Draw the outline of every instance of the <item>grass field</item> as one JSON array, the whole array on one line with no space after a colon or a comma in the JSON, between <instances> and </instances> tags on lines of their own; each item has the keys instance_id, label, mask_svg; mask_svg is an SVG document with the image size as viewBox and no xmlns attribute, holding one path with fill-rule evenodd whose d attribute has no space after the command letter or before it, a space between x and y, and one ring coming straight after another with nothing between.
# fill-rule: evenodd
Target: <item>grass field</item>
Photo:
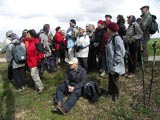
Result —
<instances>
[{"instance_id":1,"label":"grass field","mask_svg":"<svg viewBox=\"0 0 160 120\"><path fill-rule=\"evenodd\" d=\"M64 116L57 114L53 114L51 111L53 104L53 97L55 93L56 87L63 82L63 78L67 65L62 66L56 73L48 74L50 73L45 72L45 77L48 80L43 80L45 87L45 91L39 95L34 89L34 85L31 80L28 72L27 77L26 83L27 81L26 89L21 92L16 92L14 87L12 83L7 82L7 63L0 63L0 120L160 120L160 79L159 75L160 67L160 62L156 62L156 66L154 74L153 85L153 90L150 104L144 107L143 102L143 93L141 75L141 70L139 66L137 70L136 78L128 79L122 76L120 80L120 97L119 101L115 103L109 98L100 97L99 101L95 104L88 103L88 100L82 97L68 114ZM99 73L96 71L92 71L94 72L89 73L89 79L97 79L100 84L100 88L106 89L108 82L108 78L107 74L104 78L99 78ZM149 90L148 88L151 77L151 68L152 64L151 62L145 65L145 72L146 94L147 94ZM156 40L158 45L157 50L157 54L155 55L160 55L160 39L151 39L148 44L149 50L149 54L153 56L152 43ZM5 57L1 53L0 57Z\"/></svg>"},{"instance_id":2,"label":"grass field","mask_svg":"<svg viewBox=\"0 0 160 120\"><path fill-rule=\"evenodd\" d=\"M67 66L65 65L58 70L58 72L50 74L45 71L45 77L48 80L43 80L45 87L45 91L39 95L34 89L34 85L29 81L30 77L28 73L27 78L27 84L26 89L21 92L16 92L12 83L7 82L7 68L5 63L0 63L0 120L159 120L160 118L160 78L158 75L160 68L160 63L156 63L156 66L154 75L153 92L150 105L143 106L143 92L142 87L141 72L139 67L137 70L137 77L132 79L128 79L122 76L120 80L120 86L121 90L120 95L120 99L116 103L112 102L110 98L100 97L99 101L95 104L91 104L85 98L81 97L77 103L73 108L68 114L64 116L57 114L53 114L51 111L53 104L52 98L55 93L56 86L63 82L63 76ZM89 78L91 79L95 78L99 81L101 88L107 89L108 77L100 78L98 72L94 71L89 74ZM151 63L145 65L145 75L146 91L148 91L148 87L151 76L150 77L151 71Z\"/></svg>"}]
</instances>

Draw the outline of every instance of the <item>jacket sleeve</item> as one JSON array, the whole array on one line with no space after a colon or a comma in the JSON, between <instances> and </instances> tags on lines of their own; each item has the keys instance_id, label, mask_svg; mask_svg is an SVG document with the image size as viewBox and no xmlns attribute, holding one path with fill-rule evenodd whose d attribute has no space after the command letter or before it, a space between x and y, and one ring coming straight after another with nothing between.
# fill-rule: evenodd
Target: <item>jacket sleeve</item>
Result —
<instances>
[{"instance_id":1,"label":"jacket sleeve","mask_svg":"<svg viewBox=\"0 0 160 120\"><path fill-rule=\"evenodd\" d=\"M82 71L80 78L80 82L75 85L74 84L74 89L79 89L83 87L87 81L88 77L87 79L87 73L83 68Z\"/></svg>"},{"instance_id":2,"label":"jacket sleeve","mask_svg":"<svg viewBox=\"0 0 160 120\"><path fill-rule=\"evenodd\" d=\"M115 42L114 51L114 55L113 59L114 57L113 64L115 65L119 64L123 58L124 57L124 53L122 52L122 48L124 50L125 49L124 46L123 41L120 36L116 36L118 37L115 37Z\"/></svg>"},{"instance_id":3,"label":"jacket sleeve","mask_svg":"<svg viewBox=\"0 0 160 120\"><path fill-rule=\"evenodd\" d=\"M134 24L134 26L133 26L135 30L135 35L132 36L133 38L137 40L137 39L141 39L143 35L143 33L139 25L140 24Z\"/></svg>"}]
</instances>

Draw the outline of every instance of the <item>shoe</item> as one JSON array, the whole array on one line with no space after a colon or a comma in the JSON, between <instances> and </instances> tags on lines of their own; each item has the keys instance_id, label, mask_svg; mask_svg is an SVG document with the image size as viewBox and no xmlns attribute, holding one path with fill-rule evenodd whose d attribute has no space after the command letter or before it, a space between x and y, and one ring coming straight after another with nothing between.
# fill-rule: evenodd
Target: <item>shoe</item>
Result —
<instances>
[{"instance_id":1,"label":"shoe","mask_svg":"<svg viewBox=\"0 0 160 120\"><path fill-rule=\"evenodd\" d=\"M58 111L62 114L64 115L68 112L67 111L64 107L65 106L57 106Z\"/></svg>"},{"instance_id":2,"label":"shoe","mask_svg":"<svg viewBox=\"0 0 160 120\"><path fill-rule=\"evenodd\" d=\"M135 77L135 74L131 74L133 73L130 74L126 77L131 78Z\"/></svg>"},{"instance_id":3,"label":"shoe","mask_svg":"<svg viewBox=\"0 0 160 120\"><path fill-rule=\"evenodd\" d=\"M119 96L117 94L113 94L112 97L112 101L115 102L119 99Z\"/></svg>"},{"instance_id":4,"label":"shoe","mask_svg":"<svg viewBox=\"0 0 160 120\"><path fill-rule=\"evenodd\" d=\"M104 77L105 76L105 72L102 72L100 75L100 77Z\"/></svg>"},{"instance_id":5,"label":"shoe","mask_svg":"<svg viewBox=\"0 0 160 120\"><path fill-rule=\"evenodd\" d=\"M112 94L109 92L108 92L103 96L106 98L110 97Z\"/></svg>"},{"instance_id":6,"label":"shoe","mask_svg":"<svg viewBox=\"0 0 160 120\"><path fill-rule=\"evenodd\" d=\"M15 90L17 91L15 92L21 92L23 90L20 88Z\"/></svg>"},{"instance_id":7,"label":"shoe","mask_svg":"<svg viewBox=\"0 0 160 120\"><path fill-rule=\"evenodd\" d=\"M24 90L25 90L25 89L24 85L21 89Z\"/></svg>"},{"instance_id":8,"label":"shoe","mask_svg":"<svg viewBox=\"0 0 160 120\"><path fill-rule=\"evenodd\" d=\"M39 94L41 94L43 91L43 87L42 89L38 89L37 92Z\"/></svg>"},{"instance_id":9,"label":"shoe","mask_svg":"<svg viewBox=\"0 0 160 120\"><path fill-rule=\"evenodd\" d=\"M54 112L58 112L58 108L56 107L62 107L63 106L61 102L57 102L59 103L50 111Z\"/></svg>"}]
</instances>

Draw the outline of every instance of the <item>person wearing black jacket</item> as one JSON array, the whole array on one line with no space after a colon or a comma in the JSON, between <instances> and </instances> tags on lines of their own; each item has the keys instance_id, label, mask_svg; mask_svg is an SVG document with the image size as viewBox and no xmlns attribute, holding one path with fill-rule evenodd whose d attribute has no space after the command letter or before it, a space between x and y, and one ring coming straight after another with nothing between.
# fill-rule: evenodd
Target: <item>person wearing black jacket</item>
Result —
<instances>
[{"instance_id":1,"label":"person wearing black jacket","mask_svg":"<svg viewBox=\"0 0 160 120\"><path fill-rule=\"evenodd\" d=\"M67 71L64 78L64 83L58 86L57 90L56 91L56 103L57 103L56 107L52 109L52 112L58 112L58 111L62 113L63 114L64 114L70 111L70 110L74 105L77 101L81 95L82 93L82 88L85 84L87 81L87 73L85 69L78 65L78 59L76 58L72 58L68 63L70 67ZM63 99L64 95L69 93L70 95L65 103L64 105Z\"/></svg>"}]
</instances>

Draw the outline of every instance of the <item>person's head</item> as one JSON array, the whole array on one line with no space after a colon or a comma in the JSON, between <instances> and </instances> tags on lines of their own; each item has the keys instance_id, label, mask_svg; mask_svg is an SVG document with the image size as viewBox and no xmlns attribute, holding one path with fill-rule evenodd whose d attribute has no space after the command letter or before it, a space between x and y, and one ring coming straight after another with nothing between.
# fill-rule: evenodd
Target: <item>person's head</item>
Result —
<instances>
[{"instance_id":1,"label":"person's head","mask_svg":"<svg viewBox=\"0 0 160 120\"><path fill-rule=\"evenodd\" d=\"M105 21L109 21L107 20L111 21L112 17L112 16L107 14L106 16L105 14Z\"/></svg>"},{"instance_id":2,"label":"person's head","mask_svg":"<svg viewBox=\"0 0 160 120\"><path fill-rule=\"evenodd\" d=\"M62 35L65 36L65 30L61 30Z\"/></svg>"},{"instance_id":3,"label":"person's head","mask_svg":"<svg viewBox=\"0 0 160 120\"><path fill-rule=\"evenodd\" d=\"M47 34L49 33L50 29L50 25L49 24L45 24L43 27L43 31Z\"/></svg>"},{"instance_id":4,"label":"person's head","mask_svg":"<svg viewBox=\"0 0 160 120\"><path fill-rule=\"evenodd\" d=\"M86 31L89 31L89 25L91 24L87 24L86 27Z\"/></svg>"},{"instance_id":5,"label":"person's head","mask_svg":"<svg viewBox=\"0 0 160 120\"><path fill-rule=\"evenodd\" d=\"M78 59L74 57L72 58L70 58L72 59L68 61L69 66L71 70L73 70L77 69L78 65Z\"/></svg>"},{"instance_id":6,"label":"person's head","mask_svg":"<svg viewBox=\"0 0 160 120\"><path fill-rule=\"evenodd\" d=\"M61 27L57 26L59 27L56 27L56 30L55 28L56 32L61 32Z\"/></svg>"},{"instance_id":7,"label":"person's head","mask_svg":"<svg viewBox=\"0 0 160 120\"><path fill-rule=\"evenodd\" d=\"M14 31L10 30L6 32L6 37L12 37L10 36L14 33L12 32Z\"/></svg>"},{"instance_id":8,"label":"person's head","mask_svg":"<svg viewBox=\"0 0 160 120\"><path fill-rule=\"evenodd\" d=\"M103 20L99 20L97 23L98 28L102 29L103 27L104 29L104 21Z\"/></svg>"},{"instance_id":9,"label":"person's head","mask_svg":"<svg viewBox=\"0 0 160 120\"><path fill-rule=\"evenodd\" d=\"M127 23L130 25L135 22L136 22L136 19L134 15L131 15L127 17L128 19L127 18Z\"/></svg>"},{"instance_id":10,"label":"person's head","mask_svg":"<svg viewBox=\"0 0 160 120\"><path fill-rule=\"evenodd\" d=\"M125 20L123 16L124 15L118 15L117 18L117 22L118 24L121 23L125 24Z\"/></svg>"},{"instance_id":11,"label":"person's head","mask_svg":"<svg viewBox=\"0 0 160 120\"><path fill-rule=\"evenodd\" d=\"M75 26L76 26L76 20L75 19L71 19L69 23L71 27L72 25L72 27Z\"/></svg>"},{"instance_id":12,"label":"person's head","mask_svg":"<svg viewBox=\"0 0 160 120\"><path fill-rule=\"evenodd\" d=\"M22 36L24 39L27 35L28 30L26 29L25 28L22 32Z\"/></svg>"},{"instance_id":13,"label":"person's head","mask_svg":"<svg viewBox=\"0 0 160 120\"><path fill-rule=\"evenodd\" d=\"M137 18L136 21L139 25L140 24L142 19L141 18Z\"/></svg>"},{"instance_id":14,"label":"person's head","mask_svg":"<svg viewBox=\"0 0 160 120\"><path fill-rule=\"evenodd\" d=\"M27 36L28 38L32 38L30 37L37 38L38 37L36 31L33 29L29 30L28 29Z\"/></svg>"},{"instance_id":15,"label":"person's head","mask_svg":"<svg viewBox=\"0 0 160 120\"><path fill-rule=\"evenodd\" d=\"M140 8L140 9L142 13L143 14L147 14L149 11L149 6L144 6Z\"/></svg>"},{"instance_id":16,"label":"person's head","mask_svg":"<svg viewBox=\"0 0 160 120\"><path fill-rule=\"evenodd\" d=\"M82 28L84 27L79 27L79 34L82 35L83 35L85 31L86 30Z\"/></svg>"},{"instance_id":17,"label":"person's head","mask_svg":"<svg viewBox=\"0 0 160 120\"><path fill-rule=\"evenodd\" d=\"M117 23L111 22L110 22L107 27L107 31L111 36L116 33L119 29L119 27Z\"/></svg>"}]
</instances>

